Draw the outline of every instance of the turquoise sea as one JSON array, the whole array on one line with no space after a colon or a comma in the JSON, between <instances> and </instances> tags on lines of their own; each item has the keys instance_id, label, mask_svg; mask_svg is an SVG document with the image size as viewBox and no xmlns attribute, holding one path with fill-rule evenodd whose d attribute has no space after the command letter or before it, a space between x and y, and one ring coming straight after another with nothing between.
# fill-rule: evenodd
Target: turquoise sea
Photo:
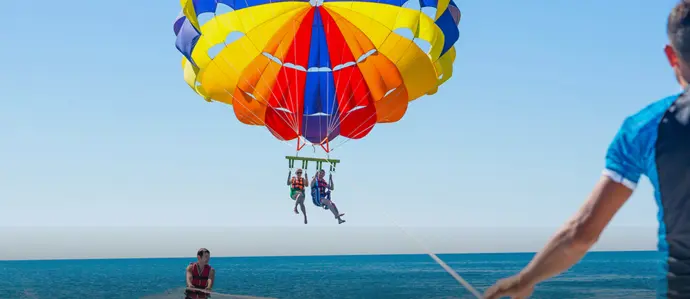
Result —
<instances>
[{"instance_id":1,"label":"turquoise sea","mask_svg":"<svg viewBox=\"0 0 690 299\"><path fill-rule=\"evenodd\" d=\"M211 262L218 272L214 292L290 299L331 298L347 299L458 298L473 298L470 294L427 255L373 255L366 256L257 257L233 258L212 257ZM184 267L194 259L171 258L167 259L113 259L91 260L10 261L0 262L0 299L27 298L45 298L49 299L78 298L128 299L137 298L184 298L180 295L184 282ZM539 286L532 298L653 298L655 283L660 260L657 252L594 252L589 254L573 269ZM528 263L533 253L509 254L456 254L439 256L469 282L482 292L497 279L513 274Z\"/></svg>"}]
</instances>

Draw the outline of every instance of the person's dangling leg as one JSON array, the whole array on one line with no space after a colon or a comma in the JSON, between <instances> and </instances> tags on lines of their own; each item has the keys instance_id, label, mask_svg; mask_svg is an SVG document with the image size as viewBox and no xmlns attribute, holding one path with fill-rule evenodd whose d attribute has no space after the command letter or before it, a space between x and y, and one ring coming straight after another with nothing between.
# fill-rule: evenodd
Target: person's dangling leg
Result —
<instances>
[{"instance_id":1,"label":"person's dangling leg","mask_svg":"<svg viewBox=\"0 0 690 299\"><path fill-rule=\"evenodd\" d=\"M306 224L309 222L307 221L306 208L304 202L305 201L305 197L304 193L300 193L298 196L297 201L298 205L299 205L303 215L304 219L304 224Z\"/></svg>"},{"instance_id":2,"label":"person's dangling leg","mask_svg":"<svg viewBox=\"0 0 690 299\"><path fill-rule=\"evenodd\" d=\"M295 204L293 210L295 214L299 214L298 209L297 210L299 199L298 201L299 194L300 193L295 190L291 190L291 192L290 196L295 202Z\"/></svg>"},{"instance_id":3,"label":"person's dangling leg","mask_svg":"<svg viewBox=\"0 0 690 299\"><path fill-rule=\"evenodd\" d=\"M340 214L338 210L336 205L330 200L330 196L328 196L327 199L324 200L324 203L333 214L337 220L338 220L339 224L345 222L341 217L345 215L344 214Z\"/></svg>"}]
</instances>

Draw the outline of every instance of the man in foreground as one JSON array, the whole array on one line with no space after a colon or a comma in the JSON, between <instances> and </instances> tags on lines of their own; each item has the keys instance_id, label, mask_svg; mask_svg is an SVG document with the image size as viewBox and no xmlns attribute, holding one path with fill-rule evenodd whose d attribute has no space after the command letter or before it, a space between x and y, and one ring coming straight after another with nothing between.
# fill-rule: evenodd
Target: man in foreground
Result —
<instances>
[{"instance_id":1,"label":"man in foreground","mask_svg":"<svg viewBox=\"0 0 690 299\"><path fill-rule=\"evenodd\" d=\"M208 249L202 248L197 251L197 262L191 263L187 267L185 272L187 289L185 291L186 299L203 299L210 298L210 294L215 278L215 270L209 265L210 253Z\"/></svg>"},{"instance_id":2,"label":"man in foreground","mask_svg":"<svg viewBox=\"0 0 690 299\"><path fill-rule=\"evenodd\" d=\"M687 84L690 74L690 0L681 0L668 16L667 33L670 43L665 48L666 55L684 92L653 103L625 120L608 148L604 173L588 198L580 209L519 274L500 281L486 291L485 298L492 299L505 297L518 298L528 298L537 284L566 270L578 262L595 243L604 229L616 213L632 194L641 175L648 176L655 190L654 194L659 208L658 250L665 255L665 265L657 286L657 298L690 298L690 97Z\"/></svg>"}]
</instances>

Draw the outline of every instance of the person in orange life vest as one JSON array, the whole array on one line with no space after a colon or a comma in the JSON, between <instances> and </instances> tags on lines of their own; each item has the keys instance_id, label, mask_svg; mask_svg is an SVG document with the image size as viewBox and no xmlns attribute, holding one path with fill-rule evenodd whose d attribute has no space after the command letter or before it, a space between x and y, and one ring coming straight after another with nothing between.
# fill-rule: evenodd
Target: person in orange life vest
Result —
<instances>
[{"instance_id":1,"label":"person in orange life vest","mask_svg":"<svg viewBox=\"0 0 690 299\"><path fill-rule=\"evenodd\" d=\"M324 179L325 175L325 171L322 169L318 171L316 178L313 178L311 186L312 190L312 197L315 205L320 206L326 207L333 213L339 224L346 222L342 218L343 214L339 213L338 209L331 199L331 190L334 190L334 182L333 184L332 174L329 174L329 183Z\"/></svg>"},{"instance_id":2,"label":"person in orange life vest","mask_svg":"<svg viewBox=\"0 0 690 299\"><path fill-rule=\"evenodd\" d=\"M186 269L186 281L187 289L185 292L186 296L185 299L201 299L210 298L210 294L215 278L215 270L209 265L210 253L208 249L202 248L197 251L197 262L189 264Z\"/></svg>"},{"instance_id":3,"label":"person in orange life vest","mask_svg":"<svg viewBox=\"0 0 690 299\"><path fill-rule=\"evenodd\" d=\"M289 173L287 183L290 188L290 197L295 201L294 212L295 214L299 214L298 209L298 205L302 212L304 219L304 224L308 224L307 220L306 209L304 203L305 198L304 189L308 185L308 181L306 173L304 177L302 177L302 169L297 169L294 176L290 177L291 173Z\"/></svg>"}]
</instances>

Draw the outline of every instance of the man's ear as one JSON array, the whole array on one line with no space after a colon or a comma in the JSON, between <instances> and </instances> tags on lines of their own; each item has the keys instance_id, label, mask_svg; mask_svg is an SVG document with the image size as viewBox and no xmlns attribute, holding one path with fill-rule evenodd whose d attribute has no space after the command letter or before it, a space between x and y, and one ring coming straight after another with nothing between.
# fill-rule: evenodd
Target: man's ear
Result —
<instances>
[{"instance_id":1,"label":"man's ear","mask_svg":"<svg viewBox=\"0 0 690 299\"><path fill-rule=\"evenodd\" d=\"M683 78L681 73L680 66L680 61L676 52L670 45L666 45L664 49L664 51L667 57L669 63L672 68L673 68L675 76L677 81L681 86L681 90L684 90L687 84Z\"/></svg>"},{"instance_id":2,"label":"man's ear","mask_svg":"<svg viewBox=\"0 0 690 299\"><path fill-rule=\"evenodd\" d=\"M666 45L664 48L664 51L667 57L669 64L673 67L677 67L678 65L678 58L675 51L670 45Z\"/></svg>"}]
</instances>

